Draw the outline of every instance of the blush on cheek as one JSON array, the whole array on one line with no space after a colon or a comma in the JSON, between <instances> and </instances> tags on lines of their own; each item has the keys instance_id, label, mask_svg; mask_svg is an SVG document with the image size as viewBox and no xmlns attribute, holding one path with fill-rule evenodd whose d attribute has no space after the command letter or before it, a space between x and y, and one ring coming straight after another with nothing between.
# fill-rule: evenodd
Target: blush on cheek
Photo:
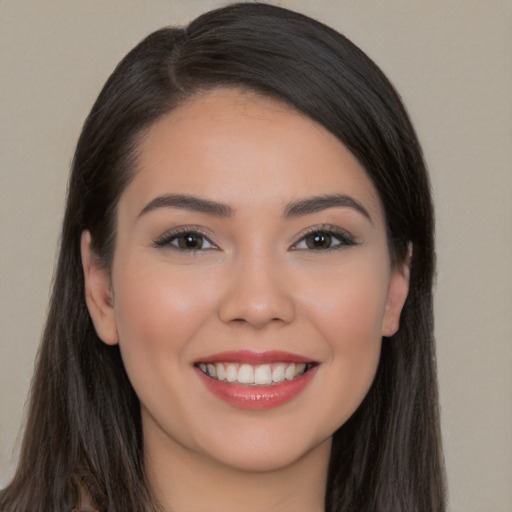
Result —
<instances>
[{"instance_id":1,"label":"blush on cheek","mask_svg":"<svg viewBox=\"0 0 512 512\"><path fill-rule=\"evenodd\" d=\"M359 406L372 384L379 363L382 340L380 332L383 310L383 292L375 293L375 286L365 290L350 290L346 287L342 297L339 292L336 300L332 300L332 306L321 308L322 315L315 320L315 324L322 327L321 333L323 338L329 341L332 358L330 362L332 373L335 377L330 386L334 389L339 389L340 425L349 418Z\"/></svg>"},{"instance_id":2,"label":"blush on cheek","mask_svg":"<svg viewBox=\"0 0 512 512\"><path fill-rule=\"evenodd\" d=\"M128 275L120 273L117 277L119 287L115 302L115 312L120 344L125 346L124 352L139 352L141 357L149 357L147 353L150 344L156 350L150 352L157 354L176 353L180 346L190 340L213 308L211 293L201 293L201 290L210 290L211 284L202 285L197 279L187 279L186 271L182 276L163 272L154 264L151 271L144 271L137 268Z\"/></svg>"},{"instance_id":3,"label":"blush on cheek","mask_svg":"<svg viewBox=\"0 0 512 512\"><path fill-rule=\"evenodd\" d=\"M381 325L385 309L385 294L373 288L364 290L344 288L340 288L336 298L328 296L324 298L321 305L316 308L319 318L318 324L325 327L324 336L329 340L336 331L343 337L339 339L341 343L350 343L380 340Z\"/></svg>"}]
</instances>

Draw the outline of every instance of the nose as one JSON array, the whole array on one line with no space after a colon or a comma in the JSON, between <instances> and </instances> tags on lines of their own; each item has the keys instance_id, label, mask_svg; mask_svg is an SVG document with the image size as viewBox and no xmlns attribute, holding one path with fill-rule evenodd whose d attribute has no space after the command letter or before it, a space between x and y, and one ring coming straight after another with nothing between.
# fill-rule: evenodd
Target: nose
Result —
<instances>
[{"instance_id":1,"label":"nose","mask_svg":"<svg viewBox=\"0 0 512 512\"><path fill-rule=\"evenodd\" d=\"M254 254L243 259L239 258L231 270L227 286L219 307L219 317L225 323L247 324L256 329L262 329L272 324L287 324L293 321L295 317L295 305L290 291L291 287L280 267L268 257Z\"/></svg>"}]
</instances>

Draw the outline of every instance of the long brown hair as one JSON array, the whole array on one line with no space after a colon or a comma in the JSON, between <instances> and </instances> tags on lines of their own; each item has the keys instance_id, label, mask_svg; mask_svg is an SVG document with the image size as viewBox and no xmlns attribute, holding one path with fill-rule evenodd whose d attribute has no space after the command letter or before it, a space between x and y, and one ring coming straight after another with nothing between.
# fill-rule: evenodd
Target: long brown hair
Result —
<instances>
[{"instance_id":1,"label":"long brown hair","mask_svg":"<svg viewBox=\"0 0 512 512\"><path fill-rule=\"evenodd\" d=\"M428 175L414 130L397 93L378 67L350 41L332 29L302 15L263 3L236 4L204 14L185 28L166 28L149 35L122 60L103 88L84 125L73 162L50 309L38 357L18 469L10 485L0 493L0 509L10 511L69 511L75 507L77 489L86 489L100 511L156 510L144 478L142 434L139 403L125 372L118 347L105 345L97 336L86 308L79 239L83 230L90 230L94 248L106 267L110 265L115 238L117 201L135 172L134 159L141 136L156 120L199 91L223 86L249 89L277 98L325 126L359 159L377 190L385 212L390 250L394 264L403 262L412 243L410 291L402 313L400 331L384 341L378 371L372 387L358 410L334 435L325 508L330 512L442 512L444 508L444 481L439 424L432 309L432 283L434 270L433 215Z\"/></svg>"}]
</instances>

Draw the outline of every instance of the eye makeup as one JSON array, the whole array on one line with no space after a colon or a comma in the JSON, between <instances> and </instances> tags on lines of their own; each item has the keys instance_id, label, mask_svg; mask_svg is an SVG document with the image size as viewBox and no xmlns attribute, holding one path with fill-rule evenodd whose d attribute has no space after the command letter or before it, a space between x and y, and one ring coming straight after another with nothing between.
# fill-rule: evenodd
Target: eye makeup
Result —
<instances>
[{"instance_id":1,"label":"eye makeup","mask_svg":"<svg viewBox=\"0 0 512 512\"><path fill-rule=\"evenodd\" d=\"M291 247L292 250L302 250L325 251L339 250L348 247L360 245L353 236L346 230L330 224L324 224L317 226L312 226L302 233L297 241Z\"/></svg>"},{"instance_id":2,"label":"eye makeup","mask_svg":"<svg viewBox=\"0 0 512 512\"><path fill-rule=\"evenodd\" d=\"M290 246L290 250L321 251L331 251L359 245L354 236L344 229L330 224L321 224L323 225L313 226L300 234L297 241ZM165 232L152 243L152 246L156 248L168 248L176 251L194 253L202 251L218 250L220 248L211 240L211 236L205 229L200 226L181 226Z\"/></svg>"},{"instance_id":3,"label":"eye makeup","mask_svg":"<svg viewBox=\"0 0 512 512\"><path fill-rule=\"evenodd\" d=\"M152 246L156 248L167 248L178 251L194 253L201 251L214 250L219 248L210 239L205 229L198 226L181 226L165 232L152 243Z\"/></svg>"}]
</instances>

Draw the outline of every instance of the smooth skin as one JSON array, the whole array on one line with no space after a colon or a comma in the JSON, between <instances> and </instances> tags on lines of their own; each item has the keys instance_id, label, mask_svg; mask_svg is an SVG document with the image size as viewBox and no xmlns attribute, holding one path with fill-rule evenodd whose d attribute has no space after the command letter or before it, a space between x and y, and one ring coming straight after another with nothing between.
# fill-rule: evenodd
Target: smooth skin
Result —
<instances>
[{"instance_id":1,"label":"smooth skin","mask_svg":"<svg viewBox=\"0 0 512 512\"><path fill-rule=\"evenodd\" d=\"M139 150L136 175L121 196L118 207L118 227L111 274L99 265L90 247L90 234L83 232L82 249L87 303L99 337L107 344L119 344L129 378L141 402L146 470L150 487L166 511L181 512L323 511L332 434L355 412L372 383L379 360L382 338L396 333L408 289L409 267L391 268L384 214L376 191L359 162L336 137L315 122L275 100L237 89L219 89L196 96L155 123L145 134ZM284 404L267 410L245 410L228 404L207 390L194 365L199 359L229 350L286 351L317 361L316 374L302 392ZM318 197L345 197L341 204L321 204ZM306 199L313 207L308 210L295 206ZM168 201L168 197L178 195L186 200ZM194 202L191 196L211 203Z\"/></svg>"}]
</instances>

